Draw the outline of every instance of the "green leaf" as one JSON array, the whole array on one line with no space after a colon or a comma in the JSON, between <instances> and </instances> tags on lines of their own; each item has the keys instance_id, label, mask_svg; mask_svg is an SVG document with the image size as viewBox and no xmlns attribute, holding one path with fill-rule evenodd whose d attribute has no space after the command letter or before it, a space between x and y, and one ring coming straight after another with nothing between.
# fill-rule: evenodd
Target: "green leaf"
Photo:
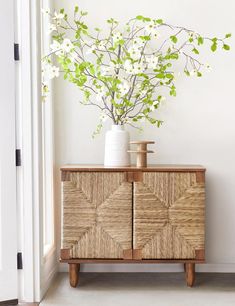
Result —
<instances>
[{"instance_id":1,"label":"green leaf","mask_svg":"<svg viewBox=\"0 0 235 306\"><path fill-rule=\"evenodd\" d=\"M174 85L172 87L171 85L170 95L172 96L176 96L176 89Z\"/></svg>"},{"instance_id":2,"label":"green leaf","mask_svg":"<svg viewBox=\"0 0 235 306\"><path fill-rule=\"evenodd\" d=\"M204 38L200 36L197 38L198 44L198 45L202 45L204 42Z\"/></svg>"},{"instance_id":3,"label":"green leaf","mask_svg":"<svg viewBox=\"0 0 235 306\"><path fill-rule=\"evenodd\" d=\"M193 48L192 51L193 52L196 54L199 54L199 51L195 48Z\"/></svg>"},{"instance_id":4,"label":"green leaf","mask_svg":"<svg viewBox=\"0 0 235 306\"><path fill-rule=\"evenodd\" d=\"M231 33L227 33L225 36L225 38L229 38L233 35Z\"/></svg>"},{"instance_id":5,"label":"green leaf","mask_svg":"<svg viewBox=\"0 0 235 306\"><path fill-rule=\"evenodd\" d=\"M151 40L151 38L148 34L148 36L140 36L141 39L147 41Z\"/></svg>"},{"instance_id":6,"label":"green leaf","mask_svg":"<svg viewBox=\"0 0 235 306\"><path fill-rule=\"evenodd\" d=\"M160 74L156 74L156 78L162 79L165 78L165 74L163 73L158 73Z\"/></svg>"},{"instance_id":7,"label":"green leaf","mask_svg":"<svg viewBox=\"0 0 235 306\"><path fill-rule=\"evenodd\" d=\"M107 23L114 24L118 24L118 22L112 18L111 18L107 20Z\"/></svg>"},{"instance_id":8,"label":"green leaf","mask_svg":"<svg viewBox=\"0 0 235 306\"><path fill-rule=\"evenodd\" d=\"M166 76L166 78L171 79L175 78L174 77L173 74L169 73L167 73Z\"/></svg>"},{"instance_id":9,"label":"green leaf","mask_svg":"<svg viewBox=\"0 0 235 306\"><path fill-rule=\"evenodd\" d=\"M228 51L229 49L230 51L230 46L226 44L224 44L223 47L223 49Z\"/></svg>"},{"instance_id":10,"label":"green leaf","mask_svg":"<svg viewBox=\"0 0 235 306\"><path fill-rule=\"evenodd\" d=\"M154 21L157 23L160 24L164 23L163 22L163 20L162 19L158 19Z\"/></svg>"},{"instance_id":11,"label":"green leaf","mask_svg":"<svg viewBox=\"0 0 235 306\"><path fill-rule=\"evenodd\" d=\"M81 11L81 16L85 16L88 15L88 12L83 11L85 12Z\"/></svg>"},{"instance_id":12,"label":"green leaf","mask_svg":"<svg viewBox=\"0 0 235 306\"><path fill-rule=\"evenodd\" d=\"M170 53L170 58L176 60L180 57L179 56L178 53L172 53L171 55Z\"/></svg>"},{"instance_id":13,"label":"green leaf","mask_svg":"<svg viewBox=\"0 0 235 306\"><path fill-rule=\"evenodd\" d=\"M202 73L198 71L197 72L197 77L202 77Z\"/></svg>"},{"instance_id":14,"label":"green leaf","mask_svg":"<svg viewBox=\"0 0 235 306\"><path fill-rule=\"evenodd\" d=\"M217 48L217 43L215 41L211 46L212 53L213 52L215 52Z\"/></svg>"},{"instance_id":15,"label":"green leaf","mask_svg":"<svg viewBox=\"0 0 235 306\"><path fill-rule=\"evenodd\" d=\"M143 20L145 18L141 15L139 15L135 17L137 18L135 19L139 20Z\"/></svg>"},{"instance_id":16,"label":"green leaf","mask_svg":"<svg viewBox=\"0 0 235 306\"><path fill-rule=\"evenodd\" d=\"M78 5L77 7L76 5L74 11L76 13L78 13L79 9Z\"/></svg>"},{"instance_id":17,"label":"green leaf","mask_svg":"<svg viewBox=\"0 0 235 306\"><path fill-rule=\"evenodd\" d=\"M211 39L214 43L216 43L218 39L215 37Z\"/></svg>"},{"instance_id":18,"label":"green leaf","mask_svg":"<svg viewBox=\"0 0 235 306\"><path fill-rule=\"evenodd\" d=\"M194 41L193 37L190 36L189 41L190 43Z\"/></svg>"},{"instance_id":19,"label":"green leaf","mask_svg":"<svg viewBox=\"0 0 235 306\"><path fill-rule=\"evenodd\" d=\"M64 8L62 8L61 10L60 8L60 13L63 14L64 14Z\"/></svg>"},{"instance_id":20,"label":"green leaf","mask_svg":"<svg viewBox=\"0 0 235 306\"><path fill-rule=\"evenodd\" d=\"M173 36L170 36L170 38L173 43L177 43L178 40L176 36L175 35L171 35Z\"/></svg>"},{"instance_id":21,"label":"green leaf","mask_svg":"<svg viewBox=\"0 0 235 306\"><path fill-rule=\"evenodd\" d=\"M94 30L98 32L100 32L102 30L96 27Z\"/></svg>"},{"instance_id":22,"label":"green leaf","mask_svg":"<svg viewBox=\"0 0 235 306\"><path fill-rule=\"evenodd\" d=\"M86 101L88 101L91 94L88 90L85 90L84 93Z\"/></svg>"},{"instance_id":23,"label":"green leaf","mask_svg":"<svg viewBox=\"0 0 235 306\"><path fill-rule=\"evenodd\" d=\"M90 73L93 75L95 75L95 69L93 65L92 64L89 68Z\"/></svg>"}]
</instances>

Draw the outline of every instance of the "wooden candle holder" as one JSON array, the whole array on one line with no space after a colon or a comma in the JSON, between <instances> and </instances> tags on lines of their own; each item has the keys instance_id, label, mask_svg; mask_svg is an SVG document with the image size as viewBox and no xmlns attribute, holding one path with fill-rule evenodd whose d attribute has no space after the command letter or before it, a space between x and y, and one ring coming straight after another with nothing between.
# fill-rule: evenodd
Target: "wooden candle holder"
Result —
<instances>
[{"instance_id":1,"label":"wooden candle holder","mask_svg":"<svg viewBox=\"0 0 235 306\"><path fill-rule=\"evenodd\" d=\"M147 150L147 145L149 144L153 144L156 142L152 141L131 141L130 144L135 144L137 145L137 149L135 150L130 150L127 152L132 153L136 153L137 155L136 166L140 168L143 167L147 167L147 153L153 153L155 152L151 150Z\"/></svg>"}]
</instances>

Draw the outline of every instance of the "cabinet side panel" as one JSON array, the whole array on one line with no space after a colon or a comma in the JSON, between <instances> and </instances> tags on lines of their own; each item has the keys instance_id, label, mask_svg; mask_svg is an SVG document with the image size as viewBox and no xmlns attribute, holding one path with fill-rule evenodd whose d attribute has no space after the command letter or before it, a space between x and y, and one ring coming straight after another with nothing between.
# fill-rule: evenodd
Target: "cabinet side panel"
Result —
<instances>
[{"instance_id":1,"label":"cabinet side panel","mask_svg":"<svg viewBox=\"0 0 235 306\"><path fill-rule=\"evenodd\" d=\"M132 243L132 184L126 181L126 173L120 172L74 172L70 174L70 181L63 181L63 213L62 248L71 250L71 258L122 258L125 251L131 249Z\"/></svg>"},{"instance_id":2,"label":"cabinet side panel","mask_svg":"<svg viewBox=\"0 0 235 306\"><path fill-rule=\"evenodd\" d=\"M142 259L196 259L199 253L202 254L201 250L204 250L204 229L205 217L204 213L205 197L205 184L203 180L198 180L197 173L187 172L177 173L173 172L165 173L161 172L149 173L145 172L143 176L143 182L134 183L134 228L133 239L134 249L141 249Z\"/></svg>"}]
</instances>

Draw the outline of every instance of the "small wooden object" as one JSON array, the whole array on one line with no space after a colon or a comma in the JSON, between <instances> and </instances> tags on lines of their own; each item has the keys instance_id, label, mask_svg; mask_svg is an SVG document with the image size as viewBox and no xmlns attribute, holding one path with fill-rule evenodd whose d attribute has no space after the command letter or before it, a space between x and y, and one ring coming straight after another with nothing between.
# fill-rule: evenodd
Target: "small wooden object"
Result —
<instances>
[{"instance_id":1,"label":"small wooden object","mask_svg":"<svg viewBox=\"0 0 235 306\"><path fill-rule=\"evenodd\" d=\"M77 287L79 279L79 276L80 264L76 263L70 263L69 266L69 273L70 283L71 287Z\"/></svg>"},{"instance_id":2,"label":"small wooden object","mask_svg":"<svg viewBox=\"0 0 235 306\"><path fill-rule=\"evenodd\" d=\"M147 149L147 145L149 144L153 144L156 142L152 141L131 141L130 144L135 144L137 145L137 149L135 150L130 150L127 152L131 153L135 153L137 154L137 158L136 165L138 168L147 167L147 153L154 153L154 151L148 150Z\"/></svg>"},{"instance_id":3,"label":"small wooden object","mask_svg":"<svg viewBox=\"0 0 235 306\"><path fill-rule=\"evenodd\" d=\"M185 263L185 267L186 281L188 287L192 287L194 285L195 277L195 264L193 263Z\"/></svg>"}]
</instances>

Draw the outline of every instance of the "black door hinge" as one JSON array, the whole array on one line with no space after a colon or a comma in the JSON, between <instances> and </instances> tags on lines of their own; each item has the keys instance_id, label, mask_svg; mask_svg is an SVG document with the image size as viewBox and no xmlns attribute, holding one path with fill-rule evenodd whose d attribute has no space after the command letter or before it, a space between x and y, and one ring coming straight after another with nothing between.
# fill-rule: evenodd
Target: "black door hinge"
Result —
<instances>
[{"instance_id":1,"label":"black door hinge","mask_svg":"<svg viewBox=\"0 0 235 306\"><path fill-rule=\"evenodd\" d=\"M18 271L19 269L23 269L23 263L22 254L23 253L19 252L17 254L17 267Z\"/></svg>"},{"instance_id":2,"label":"black door hinge","mask_svg":"<svg viewBox=\"0 0 235 306\"><path fill-rule=\"evenodd\" d=\"M21 166L21 150L20 149L16 149L15 154L16 162L16 166Z\"/></svg>"},{"instance_id":3,"label":"black door hinge","mask_svg":"<svg viewBox=\"0 0 235 306\"><path fill-rule=\"evenodd\" d=\"M19 61L20 60L19 49L19 44L18 43L14 43L14 59L15 61Z\"/></svg>"}]
</instances>

